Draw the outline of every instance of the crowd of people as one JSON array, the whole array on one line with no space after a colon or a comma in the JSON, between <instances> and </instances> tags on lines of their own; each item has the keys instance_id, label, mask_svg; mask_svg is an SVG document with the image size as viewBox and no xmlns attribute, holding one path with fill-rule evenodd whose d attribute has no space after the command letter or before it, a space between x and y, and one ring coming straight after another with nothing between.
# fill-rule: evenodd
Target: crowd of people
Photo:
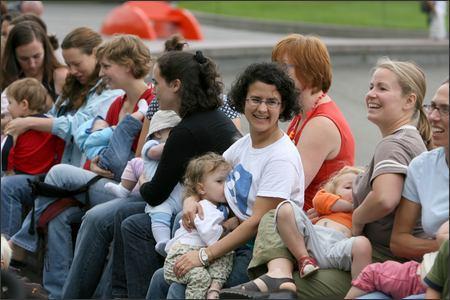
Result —
<instances>
[{"instance_id":1,"label":"crowd of people","mask_svg":"<svg viewBox=\"0 0 450 300\"><path fill-rule=\"evenodd\" d=\"M2 298L22 294L15 282L27 268L29 253L43 251L42 286L49 299L124 298L167 299L268 298L324 298L407 297L448 298L449 182L449 81L444 79L432 99L425 99L426 84L424 71L415 63L381 57L372 70L365 101L368 120L378 127L381 137L367 166L355 166L355 138L338 101L329 92L332 82L332 63L326 45L318 36L289 34L274 45L270 62L252 63L237 75L229 91L225 91L215 62L200 51L189 51L187 43L179 33L166 40L164 53L155 59L140 38L122 33L105 41L93 28L79 27L66 34L61 44L47 33L45 23L33 13L5 17L2 12L1 89L2 170L1 187L1 246ZM249 123L248 133L243 135L241 117ZM59 61L54 52L60 45L64 61ZM281 129L279 121L291 121L286 132Z\"/></svg>"}]
</instances>

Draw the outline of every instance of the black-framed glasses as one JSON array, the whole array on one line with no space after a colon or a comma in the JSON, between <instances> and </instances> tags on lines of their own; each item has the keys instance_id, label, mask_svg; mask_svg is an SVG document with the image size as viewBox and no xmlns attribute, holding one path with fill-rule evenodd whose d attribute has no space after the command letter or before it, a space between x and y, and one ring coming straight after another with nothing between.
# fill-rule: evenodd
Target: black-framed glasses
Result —
<instances>
[{"instance_id":1,"label":"black-framed glasses","mask_svg":"<svg viewBox=\"0 0 450 300\"><path fill-rule=\"evenodd\" d=\"M260 105L263 103L270 109L276 109L281 103L282 102L275 98L270 98L264 99L257 97L250 97L245 100L251 105L256 107Z\"/></svg>"},{"instance_id":2,"label":"black-framed glasses","mask_svg":"<svg viewBox=\"0 0 450 300\"><path fill-rule=\"evenodd\" d=\"M423 107L424 111L428 114L431 114L434 110L438 110L437 111L441 118L442 117L448 117L449 115L449 105L441 104L443 105L437 105L437 104L433 102L430 104L424 104Z\"/></svg>"}]
</instances>

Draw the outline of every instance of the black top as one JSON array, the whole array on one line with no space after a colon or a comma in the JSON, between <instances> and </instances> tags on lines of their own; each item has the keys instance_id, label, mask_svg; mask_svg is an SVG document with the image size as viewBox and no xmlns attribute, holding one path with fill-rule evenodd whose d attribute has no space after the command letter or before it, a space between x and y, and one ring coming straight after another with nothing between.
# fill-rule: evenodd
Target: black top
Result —
<instances>
[{"instance_id":1,"label":"black top","mask_svg":"<svg viewBox=\"0 0 450 300\"><path fill-rule=\"evenodd\" d=\"M151 181L143 184L139 190L144 200L152 206L158 205L164 202L168 197L178 182L182 181L187 165L191 158L196 157L211 151L221 154L231 146L241 135L230 119L225 116L223 112L214 109L214 111L202 112L185 117L177 126L173 128L165 144L163 152L157 169Z\"/></svg>"}]
</instances>

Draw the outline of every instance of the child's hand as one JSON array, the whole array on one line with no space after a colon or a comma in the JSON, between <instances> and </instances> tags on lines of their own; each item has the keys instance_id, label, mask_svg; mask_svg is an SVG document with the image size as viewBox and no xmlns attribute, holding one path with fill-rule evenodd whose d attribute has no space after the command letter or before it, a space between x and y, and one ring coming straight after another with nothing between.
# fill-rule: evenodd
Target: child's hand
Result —
<instances>
[{"instance_id":1,"label":"child's hand","mask_svg":"<svg viewBox=\"0 0 450 300\"><path fill-rule=\"evenodd\" d=\"M319 215L315 208L313 208L309 209L306 213L307 217L311 220L312 223L315 223L319 217Z\"/></svg>"},{"instance_id":2,"label":"child's hand","mask_svg":"<svg viewBox=\"0 0 450 300\"><path fill-rule=\"evenodd\" d=\"M98 166L99 156L96 156L91 160L90 169L93 172L101 176L108 178L114 178L114 174L111 171L103 169L102 168Z\"/></svg>"},{"instance_id":3,"label":"child's hand","mask_svg":"<svg viewBox=\"0 0 450 300\"><path fill-rule=\"evenodd\" d=\"M222 226L229 232L232 231L239 226L240 223L238 218L235 216L236 217L232 217L223 222Z\"/></svg>"},{"instance_id":4,"label":"child's hand","mask_svg":"<svg viewBox=\"0 0 450 300\"><path fill-rule=\"evenodd\" d=\"M7 125L4 131L5 134L8 134L14 136L18 136L28 130L28 126L29 122L26 118L18 118L11 120Z\"/></svg>"},{"instance_id":5,"label":"child's hand","mask_svg":"<svg viewBox=\"0 0 450 300\"><path fill-rule=\"evenodd\" d=\"M202 207L201 206L198 202L199 201L198 197L192 196L187 198L186 198L183 203L183 212L182 223L186 230L190 232L191 230L196 228L195 227L194 220L197 214L199 218L203 220L204 216Z\"/></svg>"}]
</instances>

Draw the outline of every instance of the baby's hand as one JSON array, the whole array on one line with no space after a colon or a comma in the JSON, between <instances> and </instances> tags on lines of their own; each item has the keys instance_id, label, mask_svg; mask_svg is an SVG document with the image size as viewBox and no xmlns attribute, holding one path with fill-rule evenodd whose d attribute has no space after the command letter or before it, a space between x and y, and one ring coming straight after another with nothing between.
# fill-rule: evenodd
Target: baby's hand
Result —
<instances>
[{"instance_id":1,"label":"baby's hand","mask_svg":"<svg viewBox=\"0 0 450 300\"><path fill-rule=\"evenodd\" d=\"M235 216L233 217L232 217L223 222L222 226L228 231L230 232L231 231L238 227L240 223L238 218Z\"/></svg>"}]
</instances>

